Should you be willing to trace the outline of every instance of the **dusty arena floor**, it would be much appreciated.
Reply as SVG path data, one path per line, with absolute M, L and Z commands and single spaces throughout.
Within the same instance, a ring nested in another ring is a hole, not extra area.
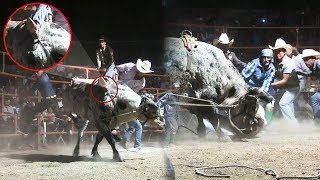
M 296 176 L 317 176 L 320 166 L 320 129 L 315 127 L 311 124 L 304 124 L 299 128 L 288 128 L 285 124 L 274 121 L 257 138 L 247 140 L 247 142 L 216 142 L 212 135 L 205 140 L 200 141 L 193 134 L 188 138 L 181 139 L 176 144 L 164 149 L 159 146 L 158 143 L 144 143 L 144 148 L 136 152 L 125 150 L 118 146 L 121 155 L 125 162 L 112 162 L 112 151 L 105 140 L 101 144 L 99 151 L 103 159 L 97 162 L 93 161 L 90 155 L 92 144 L 86 144 L 81 147 L 81 157 L 71 157 L 73 146 L 59 145 L 61 146 L 50 146 L 50 149 L 21 151 L 13 150 L 2 150 L 0 153 L 0 179 L 118 179 L 206 179 L 208 178 L 196 173 L 196 168 L 200 167 L 199 172 L 211 176 L 215 175 L 230 176 L 230 179 L 276 179 L 276 176 L 266 175 L 263 171 L 271 168 L 279 177 Z M 222 168 L 212 168 L 215 166 L 223 166 L 226 165 L 233 165 L 235 166 Z M 239 166 L 250 167 L 254 169 L 244 168 Z M 206 170 L 202 167 L 208 167 Z M 226 179 L 222 177 L 217 179 Z

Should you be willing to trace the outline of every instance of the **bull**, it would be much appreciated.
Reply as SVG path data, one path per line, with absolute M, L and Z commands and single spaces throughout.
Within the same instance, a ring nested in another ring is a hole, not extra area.
M 225 137 L 221 128 L 222 127 L 232 132 L 237 138 L 249 138 L 255 136 L 262 128 L 264 124 L 262 118 L 255 117 L 258 107 L 258 98 L 265 95 L 258 89 L 249 89 L 240 74 L 230 61 L 226 59 L 222 51 L 210 44 L 198 41 L 194 41 L 194 45 L 186 47 L 186 43 L 179 38 L 168 37 L 164 39 L 163 55 L 164 61 L 163 66 L 166 71 L 166 74 L 171 76 L 173 82 L 180 81 L 180 94 L 194 98 L 179 98 L 185 103 L 191 103 L 196 106 L 185 106 L 192 113 L 196 115 L 198 119 L 197 133 L 202 138 L 205 134 L 205 127 L 203 119 L 207 118 L 216 130 L 219 139 L 224 139 Z M 270 97 L 264 98 L 269 101 Z
M 113 159 L 116 161 L 122 161 L 122 160 L 115 146 L 115 141 L 111 132 L 112 129 L 121 124 L 138 118 L 143 123 L 148 123 L 152 126 L 155 126 L 159 128 L 163 128 L 163 123 L 159 119 L 159 109 L 153 100 L 145 96 L 141 96 L 137 94 L 125 84 L 118 81 L 118 95 L 114 98 L 116 94 L 116 83 L 111 83 L 107 84 L 102 77 L 99 79 L 96 84 L 92 86 L 92 93 L 97 99 L 107 103 L 99 103 L 89 96 L 90 86 L 93 80 L 73 78 L 71 85 L 68 87 L 63 95 L 63 103 L 65 112 L 78 124 L 79 131 L 78 132 L 78 139 L 73 153 L 75 156 L 79 155 L 80 143 L 81 138 L 89 120 L 93 121 L 98 131 L 94 145 L 91 153 L 94 158 L 101 158 L 98 152 L 98 146 L 104 136 L 112 148 L 113 152 Z
M 34 39 L 26 27 L 25 24 L 19 25 L 13 28 L 7 28 L 7 33 L 5 39 L 6 46 L 8 51 L 13 58 L 20 64 L 28 68 L 37 69 L 41 69 L 49 67 L 55 64 L 61 60 L 66 53 L 70 45 L 71 39 L 70 33 L 60 26 L 55 23 L 44 22 L 40 27 L 39 31 L 39 35 L 38 39 Z

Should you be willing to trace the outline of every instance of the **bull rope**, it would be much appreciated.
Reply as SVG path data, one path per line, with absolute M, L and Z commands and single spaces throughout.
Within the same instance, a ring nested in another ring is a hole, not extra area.
M 233 108 L 241 104 L 247 104 L 252 102 L 253 100 L 248 102 L 244 102 L 244 103 L 241 101 L 233 105 L 219 105 L 212 101 L 199 98 L 191 97 L 177 94 L 171 93 L 170 93 L 171 95 L 191 99 L 208 102 L 212 103 L 211 104 L 207 104 L 189 103 L 184 103 L 178 102 L 172 103 L 172 104 L 184 106 L 189 106 L 206 107 L 223 108 L 227 108 L 228 110 L 228 119 L 230 123 L 230 125 L 234 128 L 239 132 L 243 134 L 245 134 L 241 131 L 245 129 L 241 129 L 236 126 L 231 119 L 231 108 Z M 239 115 L 238 113 L 237 117 Z

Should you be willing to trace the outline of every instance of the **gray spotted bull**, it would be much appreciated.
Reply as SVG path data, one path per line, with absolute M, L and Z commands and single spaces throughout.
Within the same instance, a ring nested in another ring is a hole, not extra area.
M 26 67 L 35 69 L 46 68 L 51 66 L 58 62 L 66 53 L 70 45 L 71 37 L 70 33 L 60 26 L 54 23 L 44 22 L 40 27 L 39 31 L 39 35 L 38 39 L 34 39 L 24 24 L 19 25 L 11 28 L 8 24 L 5 40 L 6 45 L 9 52 L 16 61 L 20 64 Z
M 102 77 L 92 87 L 92 93 L 96 99 L 107 103 L 99 103 L 89 96 L 90 86 L 93 81 L 94 80 L 73 78 L 70 86 L 66 90 L 63 96 L 63 102 L 65 111 L 78 125 L 79 130 L 78 135 L 78 140 L 74 150 L 74 155 L 79 155 L 80 140 L 89 120 L 93 121 L 98 131 L 92 153 L 93 157 L 100 158 L 98 151 L 98 146 L 104 136 L 112 148 L 113 152 L 113 159 L 117 161 L 122 161 L 122 160 L 115 146 L 114 136 L 112 135 L 111 130 L 121 124 L 138 118 L 143 123 L 148 123 L 152 126 L 155 126 L 159 128 L 163 128 L 163 123 L 159 119 L 159 109 L 153 100 L 145 96 L 136 94 L 133 90 L 126 85 L 118 81 L 118 94 L 111 102 L 110 100 L 115 96 L 116 92 L 115 83 L 109 83 L 108 86 Z
M 201 106 L 187 106 L 185 107 L 198 117 L 198 125 L 197 129 L 199 136 L 205 136 L 205 128 L 203 119 L 207 118 L 216 130 L 218 137 L 222 139 L 223 135 L 221 127 L 229 130 L 238 137 L 243 138 L 253 137 L 260 131 L 263 126 L 263 119 L 255 117 L 258 107 L 258 99 L 261 93 L 258 89 L 249 89 L 240 74 L 230 61 L 226 59 L 222 51 L 210 44 L 197 41 L 197 46 L 193 46 L 190 52 L 185 46 L 184 42 L 179 38 L 164 38 L 164 66 L 166 73 L 172 77 L 174 82 L 179 81 L 181 85 L 179 94 L 183 94 L 192 97 L 210 101 L 206 101 L 184 98 L 179 100 L 185 103 L 202 104 Z M 228 108 L 217 108 L 213 106 L 230 106 L 230 117 L 228 114 Z

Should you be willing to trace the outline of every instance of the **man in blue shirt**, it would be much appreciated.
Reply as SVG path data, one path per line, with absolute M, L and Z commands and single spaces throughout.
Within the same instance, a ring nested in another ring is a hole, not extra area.
M 166 93 L 158 100 L 157 104 L 160 108 L 162 107 L 164 108 L 163 113 L 165 121 L 165 127 L 164 146 L 170 145 L 168 144 L 173 143 L 174 139 L 174 137 L 178 129 L 178 125 L 177 120 L 178 119 L 177 112 L 177 105 L 173 104 L 177 101 L 177 97 L 173 94 L 175 92 L 176 92 L 180 85 L 178 84 L 180 83 L 174 83 L 173 85 L 173 93 Z
M 272 95 L 274 95 L 273 90 L 270 86 L 270 85 L 274 78 L 275 74 L 275 68 L 273 64 L 272 65 L 273 57 L 273 51 L 270 49 L 263 49 L 261 52 L 260 57 L 252 60 L 247 65 L 242 71 L 241 74 L 249 87 L 258 87 L 265 92 L 269 92 Z M 259 108 L 257 114 L 259 114 L 262 119 L 263 119 L 266 125 L 270 122 L 272 116 L 273 102 L 272 102 L 268 104 L 261 102 L 260 103 Z M 264 109 L 266 109 L 266 113 Z
M 273 55 L 273 51 L 270 49 L 263 49 L 261 52 L 260 57 L 252 60 L 247 65 L 242 71 L 241 74 L 243 77 L 246 83 L 251 87 L 259 87 L 266 92 L 270 91 L 269 90 L 270 85 L 274 78 L 275 74 L 275 68 L 273 64 L 272 63 Z

